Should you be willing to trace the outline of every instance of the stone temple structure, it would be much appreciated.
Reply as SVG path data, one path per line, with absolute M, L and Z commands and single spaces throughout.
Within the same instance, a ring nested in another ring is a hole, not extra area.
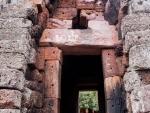
M 0 0 L 0 113 L 78 113 L 78 94 L 80 90 L 97 90 L 99 95 L 99 113 L 150 113 L 150 0 Z

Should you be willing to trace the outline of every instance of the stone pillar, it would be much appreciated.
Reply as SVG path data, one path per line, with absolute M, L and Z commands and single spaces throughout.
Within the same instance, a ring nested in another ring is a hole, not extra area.
M 129 3 L 129 12 L 127 16 L 122 20 L 122 24 L 121 28 L 122 32 L 122 37 L 124 41 L 124 54 L 126 54 L 129 58 L 129 66 L 126 73 L 125 74 L 123 79 L 124 81 L 124 85 L 126 93 L 126 97 L 127 109 L 128 113 L 146 113 L 150 111 L 150 62 L 150 45 L 149 47 L 150 41 L 150 32 L 149 28 L 150 22 L 150 2 L 149 0 L 145 1 L 141 0 L 131 0 Z
M 105 49 L 107 50 L 102 50 L 102 57 L 103 65 L 104 81 L 105 96 L 106 102 L 105 100 L 106 104 L 105 104 L 106 106 L 106 113 L 122 113 L 122 94 L 121 96 L 122 82 L 120 75 L 119 77 L 119 72 L 116 61 L 115 51 L 112 49 Z
M 49 47 L 45 48 L 45 61 L 46 59 L 45 66 L 45 103 L 46 109 L 45 113 L 50 113 L 48 112 L 55 113 L 59 113 L 60 107 L 61 91 L 61 67 L 62 57 L 61 50 L 57 49 L 59 48 L 52 47 Z

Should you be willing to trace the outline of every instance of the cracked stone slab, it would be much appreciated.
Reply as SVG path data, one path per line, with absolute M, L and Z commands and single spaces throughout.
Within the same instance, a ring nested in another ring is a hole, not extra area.
M 15 108 L 17 109 L 21 107 L 21 103 L 22 93 L 20 91 L 14 90 L 4 89 L 0 89 L 0 95 L 1 93 L 0 98 L 0 108 L 2 109 L 9 108 L 12 109 L 10 108 L 14 109 L 12 108 L 16 109 Z
M 150 45 L 148 44 L 141 44 L 143 45 L 138 45 L 131 48 L 129 52 L 129 67 L 137 70 L 150 69 L 150 62 L 149 64 L 150 60 Z
M 17 28 L 31 28 L 32 26 L 32 22 L 30 20 L 22 18 L 10 18 L 6 19 L 0 19 L 0 29 L 4 29 Z
M 0 63 L 0 67 L 1 69 L 5 68 L 16 69 L 21 70 L 25 72 L 25 71 L 27 67 L 27 60 L 23 54 L 13 53 L 0 53 L 0 60 L 1 58 Z
M 150 30 L 144 30 L 146 31 L 142 31 L 128 32 L 125 37 L 124 51 L 125 53 L 129 52 L 130 48 L 136 45 L 147 44 L 149 44 L 150 42 Z
M 133 15 L 128 15 L 123 18 L 122 21 L 121 29 L 122 31 L 122 37 L 123 39 L 128 32 L 142 31 L 150 29 L 149 27 L 150 25 L 150 15 L 148 14 L 131 14 Z
M 25 80 L 24 73 L 20 71 L 13 69 L 3 68 L 5 69 L 0 69 L 0 87 L 6 88 L 10 88 L 14 89 L 21 90 L 24 88 L 24 84 Z

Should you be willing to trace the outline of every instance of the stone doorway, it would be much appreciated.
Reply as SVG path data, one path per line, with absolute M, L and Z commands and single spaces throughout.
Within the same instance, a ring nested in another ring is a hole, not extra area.
M 77 51 L 69 54 L 56 47 L 43 47 L 44 51 L 45 65 L 45 92 L 44 90 L 47 109 L 49 110 L 53 113 L 77 113 L 78 111 L 78 91 L 84 89 L 95 89 L 99 91 L 99 107 L 100 113 L 122 113 L 123 107 L 123 100 L 122 91 L 123 93 L 122 86 L 122 82 L 120 69 L 117 67 L 121 67 L 119 61 L 122 57 L 117 58 L 115 50 L 110 48 L 103 48 L 99 49 L 99 55 L 98 53 L 98 49 L 96 53 L 92 51 L 89 52 L 87 47 L 83 49 L 84 51 L 82 55 L 81 54 L 77 54 Z M 81 77 L 83 76 L 81 75 L 87 75 L 85 76 Z
M 79 109 L 78 104 L 79 91 L 90 90 L 97 90 L 99 95 L 98 94 L 99 100 L 98 98 L 99 104 L 99 108 L 100 113 L 105 113 L 105 104 L 104 85 L 104 80 L 103 76 L 102 67 L 101 56 L 99 55 L 84 55 L 80 56 L 74 55 L 65 55 L 63 58 L 62 72 L 61 81 L 61 100 L 60 109 L 61 107 L 60 113 L 78 113 Z

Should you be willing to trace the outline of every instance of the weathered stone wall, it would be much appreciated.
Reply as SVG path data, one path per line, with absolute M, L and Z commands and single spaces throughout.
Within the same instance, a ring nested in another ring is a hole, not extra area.
M 42 112 L 43 102 L 43 80 L 44 74 L 42 70 L 40 70 L 39 65 L 36 63 L 38 59 L 36 57 L 39 52 L 37 48 L 37 43 L 39 39 L 41 34 L 45 27 L 44 24 L 49 16 L 49 13 L 46 7 L 46 4 L 39 1 L 23 0 L 0 0 L 0 113 L 38 113 Z
M 130 113 L 149 113 L 150 111 L 150 62 L 150 55 L 149 38 L 150 33 L 149 29 L 150 21 L 150 1 L 148 0 L 132 0 L 130 1 L 129 2 L 129 7 L 128 14 L 124 19 L 123 17 L 121 28 L 123 41 L 124 43 L 124 53 L 128 56 L 129 60 L 129 66 L 124 76 L 124 85 L 126 93 L 126 100 L 127 112 Z

